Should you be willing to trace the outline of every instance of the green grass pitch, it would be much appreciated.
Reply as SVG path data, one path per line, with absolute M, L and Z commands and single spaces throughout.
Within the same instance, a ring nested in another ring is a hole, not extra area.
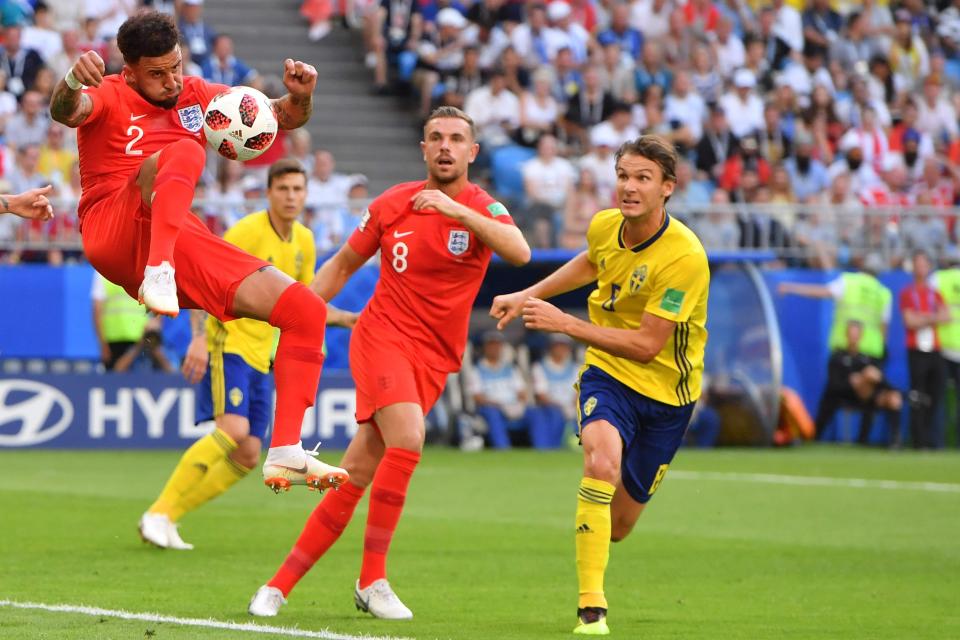
M 681 451 L 630 538 L 613 546 L 607 580 L 612 637 L 626 639 L 951 639 L 960 639 L 960 454 L 873 451 L 812 446 L 782 451 L 758 450 Z M 365 500 L 343 538 L 300 584 L 272 624 L 353 635 L 388 635 L 419 639 L 567 638 L 574 624 L 576 585 L 573 558 L 573 509 L 582 460 L 576 452 L 463 453 L 429 448 L 415 477 L 389 562 L 390 581 L 415 614 L 413 622 L 376 621 L 355 611 L 351 596 L 359 565 Z M 180 454 L 176 452 L 0 452 L 0 600 L 76 605 L 247 623 L 246 602 L 283 559 L 318 497 L 301 489 L 275 497 L 253 477 L 183 520 L 182 535 L 198 547 L 192 552 L 159 551 L 141 544 L 135 529 L 138 516 L 153 499 Z M 1 639 L 277 638 L 283 637 L 0 606 Z M 760 474 L 898 481 L 890 485 L 782 484 Z

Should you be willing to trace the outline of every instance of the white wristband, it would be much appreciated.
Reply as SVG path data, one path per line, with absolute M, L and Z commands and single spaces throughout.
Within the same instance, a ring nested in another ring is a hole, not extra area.
M 72 90 L 76 91 L 81 89 L 85 86 L 81 82 L 76 79 L 73 72 L 73 67 L 65 74 L 64 80 L 68 87 Z

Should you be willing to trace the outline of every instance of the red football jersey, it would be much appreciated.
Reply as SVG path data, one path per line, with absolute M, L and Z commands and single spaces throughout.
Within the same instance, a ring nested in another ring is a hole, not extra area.
M 440 371 L 456 371 L 460 369 L 472 307 L 493 253 L 463 225 L 437 212 L 421 211 L 412 209 L 411 198 L 425 187 L 425 180 L 396 185 L 374 200 L 348 241 L 350 246 L 362 256 L 369 257 L 381 250 L 380 277 L 372 298 L 362 313 L 354 332 L 354 339 L 362 339 L 366 332 L 376 333 L 378 340 L 389 339 L 414 359 Z M 505 224 L 514 224 L 505 207 L 476 185 L 469 183 L 454 200 L 480 213 Z
M 202 144 L 206 142 L 202 127 L 205 108 L 213 97 L 229 88 L 224 85 L 212 84 L 198 77 L 184 76 L 184 84 L 176 106 L 171 109 L 165 109 L 151 104 L 126 84 L 121 75 L 108 75 L 99 88 L 88 88 L 83 91 L 93 100 L 93 110 L 78 130 L 78 143 L 82 192 L 78 212 L 81 219 L 89 207 L 100 199 L 122 188 L 131 175 L 136 173 L 144 160 L 166 146 L 183 138 L 191 138 Z

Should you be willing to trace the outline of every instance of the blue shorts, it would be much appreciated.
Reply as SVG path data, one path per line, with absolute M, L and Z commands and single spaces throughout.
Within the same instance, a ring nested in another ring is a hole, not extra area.
M 640 394 L 595 366 L 589 366 L 579 377 L 578 416 L 579 430 L 598 420 L 606 420 L 618 430 L 624 443 L 621 466 L 621 481 L 628 494 L 639 503 L 647 503 L 661 483 L 669 465 L 680 445 L 693 412 L 695 402 L 679 407 L 657 401 Z
M 242 416 L 249 421 L 251 435 L 266 441 L 271 422 L 273 386 L 269 375 L 252 368 L 240 355 L 228 353 L 220 355 L 211 352 L 210 361 L 203 379 L 197 386 L 197 396 L 196 422 L 199 423 L 211 420 L 226 413 Z

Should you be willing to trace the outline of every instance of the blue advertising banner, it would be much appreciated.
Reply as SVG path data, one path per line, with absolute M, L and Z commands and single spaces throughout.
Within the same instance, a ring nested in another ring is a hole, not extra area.
M 195 425 L 195 390 L 178 375 L 148 374 L 90 374 L 0 377 L 0 449 L 27 448 L 86 449 L 184 449 L 211 430 L 212 423 Z M 308 449 L 319 439 L 325 448 L 344 449 L 355 432 L 355 389 L 348 371 L 328 370 L 323 374 L 315 406 L 305 416 L 301 438 Z

